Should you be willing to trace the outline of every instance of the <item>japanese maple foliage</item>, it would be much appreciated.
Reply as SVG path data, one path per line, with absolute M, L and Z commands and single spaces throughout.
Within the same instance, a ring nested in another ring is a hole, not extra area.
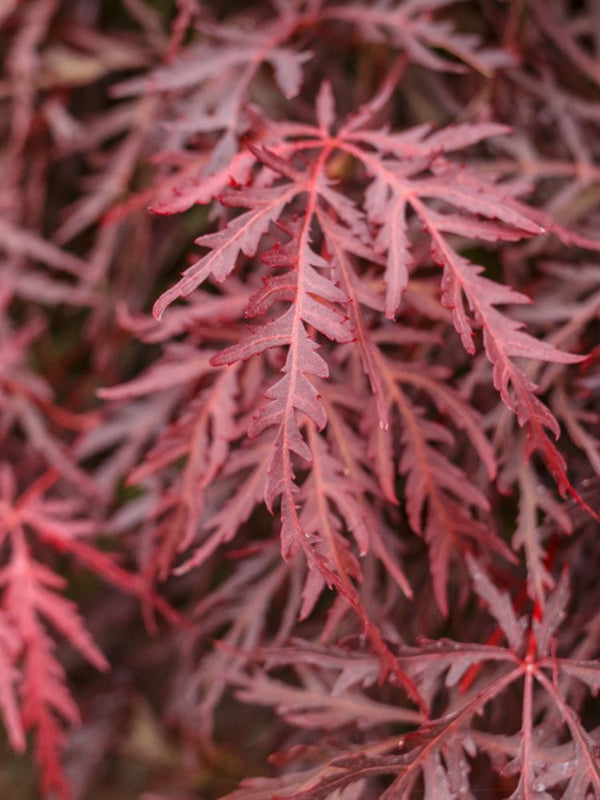
M 0 7 L 2 148 L 0 240 L 0 437 L 0 706 L 9 750 L 30 752 L 38 767 L 40 794 L 30 795 L 22 779 L 0 788 L 6 797 L 101 798 L 110 792 L 150 800 L 225 797 L 237 800 L 386 800 L 407 799 L 600 800 L 598 528 L 600 502 L 599 369 L 600 31 L 597 2 L 479 0 L 262 0 L 242 6 L 222 0 L 29 0 Z

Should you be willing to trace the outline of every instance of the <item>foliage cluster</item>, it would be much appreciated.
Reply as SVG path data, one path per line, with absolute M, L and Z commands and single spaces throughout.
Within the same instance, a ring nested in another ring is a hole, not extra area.
M 99 798 L 119 784 L 129 797 L 157 800 L 227 797 L 231 800 L 476 800 L 600 800 L 599 650 L 600 324 L 600 8 L 596 0 L 273 0 L 248 4 L 191 0 L 6 0 L 0 8 L 2 167 L 0 173 L 0 707 L 9 750 L 32 750 L 43 798 Z

